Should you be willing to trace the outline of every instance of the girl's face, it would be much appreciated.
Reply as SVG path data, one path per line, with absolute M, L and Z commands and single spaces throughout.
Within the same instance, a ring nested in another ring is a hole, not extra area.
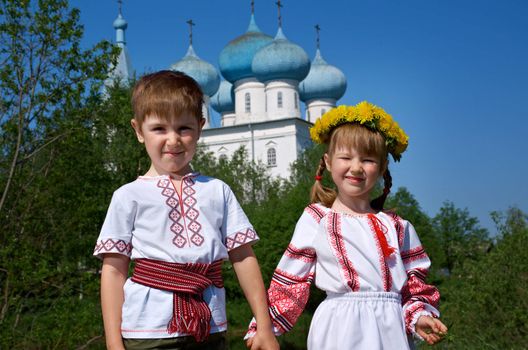
M 338 196 L 348 201 L 363 200 L 370 201 L 370 191 L 372 190 L 381 174 L 382 168 L 379 157 L 374 156 L 361 153 L 354 147 L 337 147 L 332 155 L 326 154 L 324 156 L 326 167 L 330 172 L 333 180 L 337 187 L 338 191 Z

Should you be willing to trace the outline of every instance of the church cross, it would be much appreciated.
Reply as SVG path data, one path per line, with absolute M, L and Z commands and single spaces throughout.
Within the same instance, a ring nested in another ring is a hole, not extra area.
M 280 0 L 278 0 L 276 3 L 276 4 L 278 8 L 278 18 L 279 28 L 283 27 L 282 26 L 282 23 L 281 8 L 284 6 L 282 5 Z
M 193 36 L 192 32 L 192 28 L 195 24 L 192 20 L 192 19 L 189 20 L 185 22 L 188 24 L 189 24 L 189 29 L 190 33 L 189 36 L 190 44 L 192 47 Z
M 321 29 L 319 25 L 320 24 L 316 24 L 315 26 L 316 32 L 316 44 L 318 50 L 320 47 L 320 31 Z

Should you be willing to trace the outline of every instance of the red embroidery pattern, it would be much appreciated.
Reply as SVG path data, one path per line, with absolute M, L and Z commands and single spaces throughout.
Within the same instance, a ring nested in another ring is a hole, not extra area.
M 181 215 L 179 209 L 179 203 L 176 192 L 173 188 L 170 179 L 162 179 L 158 181 L 157 186 L 162 189 L 162 195 L 167 197 L 166 204 L 172 208 L 169 214 L 169 218 L 173 223 L 170 227 L 171 231 L 175 234 L 175 236 L 172 241 L 174 245 L 180 248 L 184 247 L 187 241 L 187 240 L 184 236 L 184 227 L 180 223 Z
M 338 215 L 335 213 L 330 213 L 328 218 L 327 227 L 328 235 L 329 233 L 330 244 L 333 249 L 335 257 L 336 257 L 340 266 L 343 277 L 349 287 L 353 291 L 359 291 L 359 279 L 351 261 L 349 260 L 341 233 L 341 224 Z
M 378 259 L 380 266 L 380 270 L 382 275 L 383 285 L 384 291 L 390 291 L 392 284 L 392 278 L 382 250 L 381 245 L 373 223 L 370 219 L 368 222 L 371 229 L 371 233 L 373 234 L 373 238 L 376 244 L 378 255 Z
M 415 303 L 417 304 L 410 305 L 405 311 L 405 321 L 406 329 L 408 334 L 411 334 L 413 329 L 414 329 L 412 322 L 415 314 L 419 312 L 424 311 L 425 309 L 424 305 L 421 303 Z
M 290 331 L 296 321 L 303 311 L 309 297 L 309 291 L 310 285 L 313 281 L 314 277 L 313 272 L 303 277 L 293 275 L 281 270 L 277 269 L 274 274 L 268 292 L 268 299 L 270 306 L 269 311 L 275 326 L 284 332 Z
M 402 302 L 405 304 L 416 302 L 421 302 L 432 305 L 433 307 L 437 308 L 439 303 L 440 295 L 436 287 L 425 283 L 425 281 L 427 274 L 427 270 L 423 269 L 414 269 L 407 272 L 408 279 L 407 282 L 403 288 L 401 293 L 402 295 Z
M 398 237 L 398 241 L 400 249 L 403 247 L 405 234 L 404 226 L 402 222 L 402 220 L 398 215 L 393 212 L 387 210 L 386 214 L 391 218 L 397 233 Z
M 182 219 L 182 210 L 187 221 L 187 228 L 191 233 L 189 245 L 192 243 L 197 246 L 201 246 L 205 239 L 200 235 L 201 225 L 197 220 L 199 216 L 198 210 L 194 208 L 197 202 L 194 196 L 196 192 L 192 187 L 194 184 L 193 175 L 190 177 L 183 178 L 182 199 L 182 203 L 180 207 L 178 195 L 173 187 L 170 179 L 163 179 L 159 180 L 157 186 L 162 189 L 162 195 L 167 197 L 166 204 L 172 209 L 169 213 L 169 219 L 173 222 L 170 228 L 175 235 L 172 241 L 178 248 L 182 248 L 188 243 L 188 236 L 185 235 L 185 227 L 180 223 Z
M 132 248 L 132 243 L 127 243 L 123 240 L 105 239 L 107 240 L 102 240 L 97 243 L 93 253 L 100 253 L 115 252 L 116 250 L 120 253 L 125 253 L 129 256 L 131 252 Z
M 200 233 L 202 225 L 196 220 L 199 216 L 199 212 L 194 207 L 198 201 L 194 197 L 196 191 L 192 187 L 195 183 L 192 178 L 187 177 L 182 180 L 184 185 L 182 190 L 183 202 L 185 208 L 184 212 L 185 214 L 185 218 L 188 220 L 187 227 L 190 232 L 192 232 L 190 239 L 196 246 L 200 246 L 203 244 L 204 240 L 203 236 Z
M 257 234 L 256 233 L 253 229 L 249 228 L 244 232 L 240 231 L 235 233 L 235 234 L 229 236 L 226 240 L 226 247 L 230 250 L 231 250 L 256 239 L 257 238 Z
M 284 254 L 286 256 L 292 259 L 300 260 L 307 263 L 311 263 L 315 261 L 316 257 L 316 254 L 314 249 L 309 248 L 301 249 L 297 248 L 291 244 L 290 243 Z
M 305 209 L 305 211 L 309 214 L 315 219 L 318 224 L 325 215 L 325 213 L 318 205 L 314 204 L 309 204 Z
M 411 249 L 400 253 L 404 264 L 407 264 L 414 261 L 422 259 L 427 259 L 428 257 L 423 247 L 424 246 L 418 246 L 416 247 Z

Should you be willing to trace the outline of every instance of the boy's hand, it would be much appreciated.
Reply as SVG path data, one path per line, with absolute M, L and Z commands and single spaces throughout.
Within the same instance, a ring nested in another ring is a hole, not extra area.
M 428 316 L 420 316 L 415 326 L 416 332 L 419 335 L 428 343 L 432 345 L 442 340 L 447 333 L 447 328 L 439 319 Z
M 276 350 L 280 349 L 279 345 L 276 338 L 272 332 L 268 332 L 269 334 L 261 334 L 257 331 L 254 337 L 250 338 L 246 341 L 246 345 L 248 349 L 255 350 Z

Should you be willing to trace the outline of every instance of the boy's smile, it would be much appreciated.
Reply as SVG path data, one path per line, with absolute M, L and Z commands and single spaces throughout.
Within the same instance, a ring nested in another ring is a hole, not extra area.
M 151 176 L 164 175 L 183 176 L 187 174 L 191 171 L 190 163 L 196 151 L 197 144 L 205 120 L 199 122 L 196 117 L 184 112 L 181 116 L 168 119 L 162 119 L 153 115 L 146 117 L 140 127 L 134 118 L 131 122 L 135 130 L 139 142 L 144 143 L 147 152 L 151 160 L 151 169 L 145 174 Z

